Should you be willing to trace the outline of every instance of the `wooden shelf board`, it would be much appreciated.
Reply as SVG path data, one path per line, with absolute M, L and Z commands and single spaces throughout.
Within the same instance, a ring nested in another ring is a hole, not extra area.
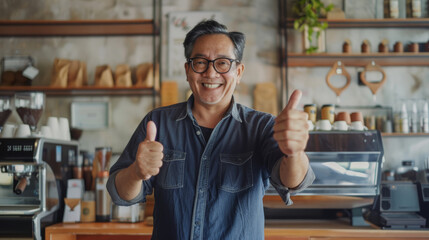
M 152 88 L 132 87 L 99 87 L 89 86 L 83 87 L 63 88 L 59 87 L 39 86 L 0 86 L 0 94 L 7 95 L 12 95 L 16 92 L 34 91 L 38 91 L 43 92 L 48 96 L 108 96 L 131 95 L 150 95 L 154 94 L 154 90 Z M 156 91 L 155 94 L 159 94 Z
M 429 18 L 407 18 L 405 19 L 339 19 L 333 20 L 321 19 L 322 22 L 328 22 L 328 29 L 331 28 L 429 28 Z M 287 19 L 284 25 L 288 28 L 293 28 L 293 23 L 294 19 Z
M 384 137 L 425 137 L 429 136 L 429 133 L 382 133 L 381 135 Z
M 96 36 L 119 35 L 154 35 L 159 33 L 154 28 L 154 21 L 150 19 L 141 19 L 139 20 L 69 20 L 71 21 L 63 20 L 0 20 L 0 37 L 13 36 L 13 37 L 36 36 Z
M 315 67 L 319 66 L 321 67 L 332 66 L 337 61 L 342 61 L 347 66 L 355 66 L 364 67 L 372 61 L 374 61 L 381 66 L 429 66 L 429 52 L 417 53 L 412 53 L 408 52 L 400 53 L 395 53 L 374 53 L 364 54 L 356 53 L 358 54 L 332 53 L 304 54 L 302 53 L 288 53 L 288 67 Z

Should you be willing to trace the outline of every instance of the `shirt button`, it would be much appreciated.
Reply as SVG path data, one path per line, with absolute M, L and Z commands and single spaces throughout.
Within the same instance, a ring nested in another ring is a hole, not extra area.
M 202 193 L 205 191 L 202 189 L 200 189 L 199 192 Z
M 205 156 L 204 155 L 202 159 L 205 160 L 208 158 Z
M 202 133 L 199 131 L 197 131 L 196 134 L 199 135 Z

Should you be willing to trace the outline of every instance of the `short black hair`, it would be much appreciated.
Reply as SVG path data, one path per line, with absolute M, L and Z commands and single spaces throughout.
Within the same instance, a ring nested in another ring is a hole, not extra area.
M 203 20 L 196 25 L 193 29 L 188 32 L 185 39 L 183 43 L 185 52 L 185 57 L 188 61 L 191 56 L 195 41 L 200 37 L 205 35 L 212 34 L 224 34 L 230 38 L 234 45 L 234 53 L 236 58 L 240 63 L 242 59 L 245 43 L 245 35 L 240 32 L 228 32 L 226 26 L 214 20 Z

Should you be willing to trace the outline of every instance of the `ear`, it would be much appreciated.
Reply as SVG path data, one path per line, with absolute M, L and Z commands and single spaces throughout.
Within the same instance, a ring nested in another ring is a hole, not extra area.
M 239 84 L 242 77 L 243 76 L 245 67 L 243 63 L 240 63 L 237 67 L 236 71 L 237 73 L 237 85 Z
M 190 66 L 188 62 L 185 62 L 184 66 L 185 70 L 186 77 L 186 81 L 188 81 L 188 76 L 187 78 L 189 68 Z

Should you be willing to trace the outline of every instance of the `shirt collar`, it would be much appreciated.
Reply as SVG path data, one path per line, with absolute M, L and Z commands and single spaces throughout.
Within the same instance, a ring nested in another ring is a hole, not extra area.
M 179 121 L 185 119 L 188 115 L 193 121 L 194 119 L 192 112 L 192 107 L 194 103 L 194 97 L 195 96 L 191 95 L 184 106 L 179 112 L 176 117 L 176 121 Z M 236 120 L 241 123 L 242 121 L 239 114 L 238 108 L 238 104 L 235 101 L 233 96 L 232 98 L 232 103 L 226 114 L 224 118 L 229 117 L 230 115 Z

